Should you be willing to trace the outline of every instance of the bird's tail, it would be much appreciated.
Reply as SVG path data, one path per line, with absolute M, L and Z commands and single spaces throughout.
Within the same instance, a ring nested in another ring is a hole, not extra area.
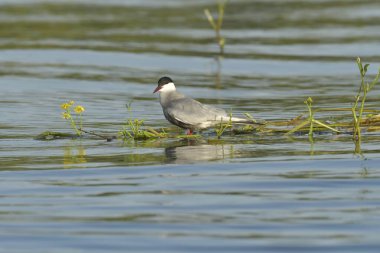
M 256 120 L 251 119 L 247 118 L 242 118 L 226 116 L 222 116 L 224 117 L 221 117 L 220 121 L 224 123 L 228 123 L 230 122 L 238 124 L 242 124 L 259 125 L 265 125 L 265 123 L 256 121 Z

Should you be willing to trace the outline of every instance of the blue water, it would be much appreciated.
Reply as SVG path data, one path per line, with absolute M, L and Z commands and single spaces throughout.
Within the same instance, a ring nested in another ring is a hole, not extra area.
M 376 252 L 380 252 L 380 214 L 380 140 L 378 131 L 364 132 L 360 149 L 356 148 L 349 131 L 339 135 L 326 131 L 316 133 L 312 143 L 304 133 L 286 136 L 281 133 L 265 132 L 231 136 L 227 133 L 218 141 L 211 130 L 197 140 L 174 138 L 139 141 L 106 140 L 87 136 L 81 139 L 35 140 L 37 135 L 47 130 L 72 133 L 70 125 L 61 118 L 60 104 L 72 100 L 86 108 L 83 118 L 85 129 L 106 135 L 117 135 L 129 117 L 143 119 L 146 127 L 158 129 L 170 127 L 153 92 L 159 77 L 169 74 L 182 92 L 205 103 L 221 107 L 239 116 L 248 111 L 257 119 L 273 122 L 290 120 L 308 111 L 303 101 L 311 95 L 314 108 L 351 108 L 360 80 L 355 60 L 359 55 L 364 63 L 370 63 L 368 79 L 372 79 L 380 65 L 379 26 L 380 4 L 375 1 L 228 1 L 222 34 L 226 39 L 225 56 L 216 61 L 217 46 L 202 9 L 208 8 L 214 13 L 215 1 L 72 1 L 4 1 L 0 3 L 0 207 L 0 252 L 9 253 L 74 252 Z M 327 112 L 318 111 L 314 117 L 328 122 L 351 117 L 351 111 Z M 375 86 L 368 96 L 365 108 L 379 110 L 380 89 Z M 183 133 L 179 129 L 169 128 L 170 133 Z M 131 113 L 125 106 L 132 102 Z
M 316 251 L 377 252 L 380 246 L 378 241 L 379 225 L 379 180 L 378 159 L 360 161 L 356 159 L 239 163 L 222 163 L 191 165 L 176 165 L 64 170 L 1 172 L 1 234 L 0 238 L 1 248 L 4 252 L 25 252 L 31 249 L 36 252 L 75 252 L 79 251 L 112 252 L 130 251 L 135 252 L 153 251 L 166 252 L 222 251 L 295 252 Z

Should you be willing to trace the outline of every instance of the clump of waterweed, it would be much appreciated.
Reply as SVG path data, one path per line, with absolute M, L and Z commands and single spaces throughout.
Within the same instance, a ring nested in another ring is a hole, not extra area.
M 167 133 L 165 131 L 159 132 L 151 128 L 149 128 L 146 130 L 142 129 L 145 121 L 137 118 L 133 118 L 132 104 L 132 100 L 126 105 L 129 115 L 130 113 L 130 117 L 125 124 L 118 134 L 123 140 L 143 140 L 157 138 L 165 138 L 167 137 Z
M 71 128 L 75 131 L 78 136 L 81 136 L 82 132 L 82 128 L 83 124 L 82 115 L 84 113 L 85 109 L 84 107 L 80 105 L 74 106 L 75 102 L 73 101 L 69 101 L 69 102 L 61 104 L 61 109 L 63 110 L 62 114 L 62 118 L 70 122 Z
M 315 112 L 312 105 L 313 101 L 314 100 L 310 97 L 308 97 L 304 102 L 308 108 L 309 114 L 309 118 L 299 124 L 295 127 L 286 133 L 286 135 L 288 135 L 300 130 L 306 126 L 309 125 L 309 134 L 308 134 L 311 141 L 312 141 L 313 134 L 314 128 L 314 124 L 318 125 L 321 127 L 326 128 L 337 133 L 341 132 L 340 131 L 314 118 L 314 114 Z

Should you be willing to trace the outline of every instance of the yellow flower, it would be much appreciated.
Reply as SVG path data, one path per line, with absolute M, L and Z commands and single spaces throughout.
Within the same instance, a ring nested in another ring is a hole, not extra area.
M 62 114 L 62 118 L 65 119 L 70 119 L 71 117 L 70 113 L 66 112 L 63 112 Z
M 76 106 L 74 110 L 76 112 L 74 113 L 80 114 L 85 111 L 84 107 L 79 105 L 77 106 Z
M 64 103 L 62 104 L 61 105 L 61 109 L 65 110 L 69 109 L 71 105 L 68 103 Z
M 67 102 L 69 103 L 65 103 L 61 104 L 61 109 L 66 110 L 67 110 L 76 102 L 72 101 Z

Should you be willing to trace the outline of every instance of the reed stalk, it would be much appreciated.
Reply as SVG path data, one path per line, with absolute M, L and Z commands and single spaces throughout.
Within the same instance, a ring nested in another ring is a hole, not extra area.
M 207 19 L 212 28 L 215 32 L 215 38 L 217 43 L 219 47 L 219 54 L 222 55 L 224 54 L 225 39 L 226 38 L 222 37 L 221 32 L 223 21 L 226 3 L 227 3 L 227 0 L 222 0 L 218 2 L 218 14 L 216 20 L 213 16 L 209 10 L 210 9 L 204 9 L 204 12 Z

